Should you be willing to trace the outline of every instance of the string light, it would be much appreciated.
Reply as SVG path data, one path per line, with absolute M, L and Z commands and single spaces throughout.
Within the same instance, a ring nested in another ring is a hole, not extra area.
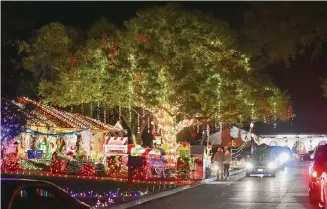
M 81 105 L 81 113 L 84 114 L 84 101 Z
M 131 125 L 132 123 L 132 111 L 131 106 L 127 107 L 129 108 L 129 121 Z
M 150 133 L 150 116 L 148 116 L 147 119 L 148 133 Z
M 36 106 L 32 113 L 28 115 L 31 119 L 29 120 L 30 122 L 29 126 L 45 127 L 58 128 L 83 128 L 100 129 L 104 129 L 104 124 L 99 121 L 89 118 L 81 114 L 77 113 L 73 113 L 67 112 L 51 107 L 44 105 L 39 102 L 34 101 L 24 97 L 17 98 L 17 105 L 24 109 L 24 105 L 35 104 Z
M 104 124 L 107 124 L 107 113 L 105 109 L 104 111 L 104 120 L 103 118 Z
M 93 103 L 91 101 L 90 108 L 90 116 L 92 119 L 93 115 Z
M 276 102 L 273 103 L 274 109 L 273 108 L 274 114 L 274 128 L 278 127 L 277 126 L 277 117 L 276 113 L 277 115 L 276 106 Z
M 217 91 L 218 95 L 218 121 L 220 122 L 222 121 L 221 114 L 221 99 L 222 101 L 221 95 L 221 91 L 222 81 L 220 76 L 218 73 L 218 87 L 217 89 L 218 93 Z
M 101 121 L 100 120 L 100 103 L 98 100 L 97 105 L 97 120 Z
M 49 172 L 44 171 L 34 172 L 34 173 L 23 171 L 18 169 L 16 170 L 6 170 L 1 174 L 12 175 L 24 175 L 29 176 L 33 175 L 33 176 L 54 177 L 62 178 L 81 179 L 90 179 L 102 181 L 108 181 L 108 180 L 112 181 L 123 182 L 127 182 L 128 180 L 127 178 L 111 177 L 107 177 L 89 176 L 77 175 L 61 174 L 57 173 L 57 174 Z M 176 178 L 169 180 L 159 180 L 155 178 L 156 179 L 150 180 L 151 179 L 145 180 L 141 180 L 133 179 L 134 184 L 135 183 L 146 184 L 154 184 L 154 185 L 158 184 L 183 185 L 191 184 L 195 184 L 199 183 L 195 180 L 188 180 L 176 179 Z
M 140 134 L 140 117 L 138 112 L 137 115 L 137 133 Z
M 89 162 L 87 162 L 83 164 L 81 168 L 81 171 L 82 175 L 87 176 L 94 176 L 95 174 L 95 168 L 93 164 Z

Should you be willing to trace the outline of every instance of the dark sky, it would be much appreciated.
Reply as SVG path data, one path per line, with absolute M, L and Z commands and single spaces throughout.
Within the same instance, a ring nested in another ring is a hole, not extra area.
M 157 5 L 162 5 L 166 2 L 65 2 L 1 2 L 2 6 L 2 33 L 6 32 L 16 38 L 25 38 L 35 30 L 52 21 L 59 22 L 65 25 L 79 28 L 85 30 L 89 28 L 91 24 L 103 17 L 119 26 L 123 26 L 123 22 L 135 16 L 137 10 L 148 6 Z M 327 74 L 327 60 L 322 60 L 313 64 L 310 59 L 302 56 L 296 59 L 291 68 L 287 68 L 283 65 L 270 66 L 266 71 L 271 75 L 275 83 L 283 89 L 288 90 L 292 98 L 294 105 L 296 117 L 292 123 L 278 124 L 277 129 L 273 129 L 271 125 L 258 126 L 257 132 L 268 132 L 327 133 L 327 100 L 321 96 L 322 92 L 318 79 Z M 185 7 L 213 13 L 216 17 L 229 23 L 234 28 L 238 28 L 243 22 L 243 15 L 249 6 L 248 2 L 181 2 Z

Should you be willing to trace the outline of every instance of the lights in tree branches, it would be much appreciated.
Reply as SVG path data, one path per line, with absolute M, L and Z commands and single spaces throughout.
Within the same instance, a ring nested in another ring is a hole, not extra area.
M 100 121 L 100 103 L 98 100 L 97 105 L 97 120 Z
M 138 112 L 137 115 L 137 134 L 140 134 L 140 117 Z
M 93 103 L 91 103 L 90 106 L 90 116 L 92 119 L 93 115 Z

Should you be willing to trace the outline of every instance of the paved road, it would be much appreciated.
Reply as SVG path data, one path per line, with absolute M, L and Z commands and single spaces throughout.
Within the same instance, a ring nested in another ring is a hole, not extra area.
M 283 170 L 278 171 L 276 178 L 266 177 L 262 178 L 258 177 L 244 177 L 235 182 L 231 181 L 226 183 L 220 183 L 214 182 L 196 187 L 176 194 L 152 201 L 131 208 L 134 209 L 219 209 L 301 209 L 317 209 L 309 203 L 307 188 L 308 184 L 308 162 L 298 162 L 298 161 Z

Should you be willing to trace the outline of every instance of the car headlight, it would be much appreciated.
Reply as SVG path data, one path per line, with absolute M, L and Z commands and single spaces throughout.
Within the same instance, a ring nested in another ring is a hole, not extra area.
M 246 169 L 252 169 L 253 168 L 253 164 L 249 162 L 248 161 L 245 165 Z
M 272 169 L 277 167 L 276 163 L 272 162 L 271 161 L 268 165 L 268 168 Z
M 284 162 L 288 161 L 290 157 L 288 153 L 281 153 L 279 157 L 279 161 Z

